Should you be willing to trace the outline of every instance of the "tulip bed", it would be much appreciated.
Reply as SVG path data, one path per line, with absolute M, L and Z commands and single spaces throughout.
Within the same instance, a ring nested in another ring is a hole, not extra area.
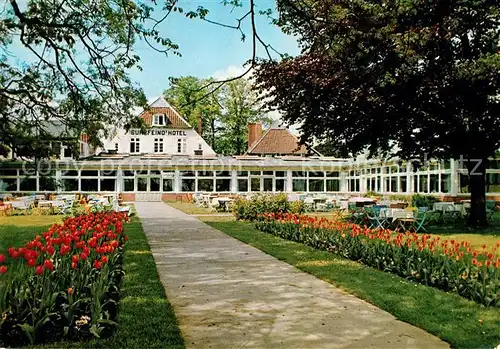
M 412 233 L 396 233 L 390 230 L 372 229 L 340 221 L 331 221 L 324 218 L 320 218 L 290 214 L 280 214 L 271 213 L 260 215 L 255 227 L 264 232 L 286 239 L 302 243 L 315 248 L 329 251 L 378 269 L 396 274 L 400 276 L 426 285 L 453 292 L 483 305 L 495 307 L 500 306 L 500 259 L 496 256 L 500 242 L 488 249 L 484 244 L 481 250 L 473 250 L 467 241 L 441 240 L 440 236 L 420 235 Z
M 120 285 L 123 275 L 123 247 L 128 238 L 123 232 L 123 223 L 129 219 L 125 214 L 113 212 L 102 212 L 68 218 L 61 224 L 56 224 L 21 247 L 12 247 L 8 249 L 8 256 L 0 255 L 0 346 L 15 346 L 61 340 L 76 340 L 108 336 L 113 333 L 117 325 L 115 321 L 117 317 Z

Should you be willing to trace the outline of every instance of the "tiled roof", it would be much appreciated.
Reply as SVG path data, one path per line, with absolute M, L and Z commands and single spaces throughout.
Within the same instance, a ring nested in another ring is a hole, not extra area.
M 288 129 L 280 128 L 271 128 L 249 149 L 248 154 L 257 155 L 267 155 L 265 154 L 273 155 L 277 154 L 284 155 L 289 155 L 293 154 L 297 155 L 308 154 L 312 153 L 305 146 L 300 144 L 298 138 L 291 133 Z
M 162 97 L 158 97 L 154 102 L 149 105 L 149 109 L 142 112 L 139 116 L 144 119 L 144 120 L 147 125 L 152 125 L 153 114 L 165 114 L 171 123 L 167 127 L 178 128 L 191 128 L 191 126 L 170 104 Z

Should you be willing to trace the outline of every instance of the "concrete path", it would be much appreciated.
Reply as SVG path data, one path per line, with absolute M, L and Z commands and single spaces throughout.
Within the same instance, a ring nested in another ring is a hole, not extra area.
M 162 203 L 148 203 L 136 202 L 135 206 L 146 233 L 163 283 L 178 320 L 187 348 L 211 348 L 215 349 L 236 348 L 315 348 L 447 348 L 448 344 L 420 329 L 397 320 L 391 315 L 314 277 L 230 237 L 190 216 Z

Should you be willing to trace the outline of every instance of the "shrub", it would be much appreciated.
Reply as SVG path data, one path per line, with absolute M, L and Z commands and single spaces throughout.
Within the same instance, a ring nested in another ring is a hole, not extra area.
M 237 220 L 254 221 L 260 214 L 269 213 L 284 213 L 289 212 L 298 214 L 304 212 L 304 205 L 302 201 L 289 202 L 286 194 L 278 194 L 274 195 L 270 194 L 258 194 L 249 199 L 239 198 L 233 202 L 232 211 Z
M 437 197 L 430 195 L 423 195 L 417 194 L 412 196 L 412 206 L 415 207 L 425 207 L 431 209 L 432 209 L 433 203 L 441 201 Z
M 16 346 L 65 339 L 80 339 L 109 336 L 116 327 L 115 320 L 117 316 L 120 284 L 123 274 L 123 246 L 127 238 L 123 233 L 123 223 L 127 218 L 125 214 L 113 212 L 101 212 L 66 219 L 62 225 L 55 224 L 46 232 L 19 248 L 11 247 L 8 251 L 9 257 L 0 254 L 0 346 Z
M 396 274 L 402 277 L 430 286 L 453 292 L 487 306 L 500 306 L 500 260 L 495 254 L 500 242 L 489 251 L 484 244 L 482 249 L 473 251 L 467 241 L 441 240 L 439 236 L 396 233 L 388 230 L 372 229 L 349 223 L 338 221 L 331 221 L 327 219 L 289 214 L 264 214 L 256 224 L 257 229 L 289 240 L 302 243 L 318 249 L 326 250 L 375 268 Z

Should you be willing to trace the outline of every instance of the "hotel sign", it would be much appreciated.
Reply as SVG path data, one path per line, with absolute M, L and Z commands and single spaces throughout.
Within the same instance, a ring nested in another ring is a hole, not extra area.
M 175 130 L 160 128 L 151 128 L 144 131 L 141 131 L 141 129 L 131 129 L 130 134 L 133 136 L 143 135 L 160 136 L 182 136 L 186 137 L 187 135 L 186 131 L 182 130 Z

